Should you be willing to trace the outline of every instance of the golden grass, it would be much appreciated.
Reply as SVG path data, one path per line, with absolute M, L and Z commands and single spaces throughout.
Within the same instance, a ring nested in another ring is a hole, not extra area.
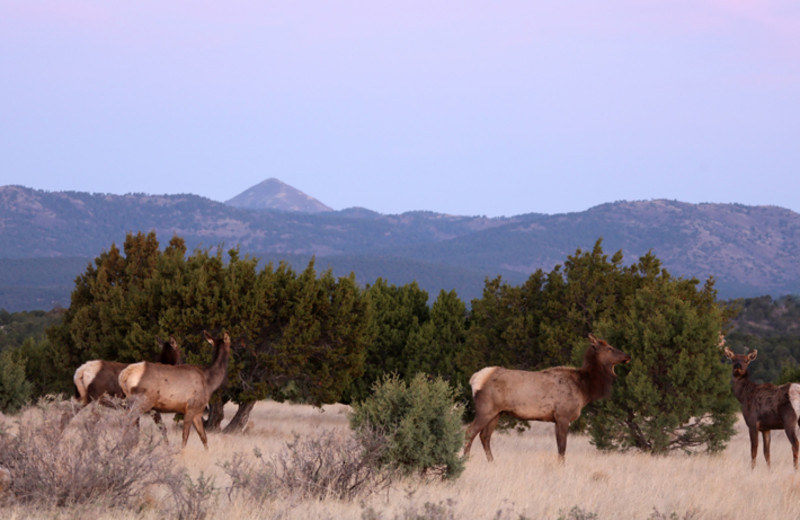
M 741 420 L 727 450 L 717 455 L 672 455 L 658 458 L 638 453 L 605 453 L 597 451 L 584 435 L 569 436 L 565 465 L 558 464 L 552 424 L 533 423 L 530 431 L 523 433 L 496 433 L 493 440 L 495 463 L 488 464 L 478 443 L 462 476 L 453 483 L 400 481 L 387 493 L 354 503 L 332 500 L 279 502 L 261 506 L 245 503 L 231 504 L 223 493 L 211 508 L 208 518 L 226 520 L 276 518 L 309 520 L 319 518 L 361 518 L 366 507 L 370 507 L 385 519 L 403 518 L 404 512 L 428 502 L 447 505 L 455 518 L 493 519 L 504 518 L 555 519 L 566 514 L 575 506 L 587 513 L 596 513 L 599 519 L 649 519 L 657 512 L 667 518 L 674 512 L 677 519 L 777 519 L 800 518 L 800 474 L 792 468 L 790 445 L 782 432 L 773 432 L 773 466 L 769 470 L 760 454 L 756 470 L 750 471 L 748 435 Z M 212 476 L 217 487 L 228 486 L 227 476 L 218 464 L 241 452 L 249 456 L 256 447 L 267 456 L 280 451 L 295 435 L 312 436 L 331 429 L 348 436 L 347 407 L 342 405 L 325 406 L 322 412 L 310 406 L 282 404 L 266 401 L 255 406 L 248 431 L 237 435 L 209 434 L 209 451 L 205 451 L 193 431 L 186 449 L 175 457 L 177 462 L 186 466 L 193 477 Z M 136 514 L 115 512 L 93 517 L 123 520 L 130 518 L 156 518 L 153 513 Z M 172 425 L 169 434 L 172 446 L 180 447 L 180 429 Z M 11 508 L 6 518 L 30 518 L 30 513 Z M 46 518 L 69 518 L 58 512 L 40 512 Z M 225 414 L 231 416 L 235 409 L 229 408 Z

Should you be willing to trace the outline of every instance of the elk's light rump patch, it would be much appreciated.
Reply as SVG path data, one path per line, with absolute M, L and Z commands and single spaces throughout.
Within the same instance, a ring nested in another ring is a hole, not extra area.
M 119 376 L 119 382 L 121 387 L 126 395 L 130 395 L 131 390 L 137 386 L 141 380 L 145 370 L 145 362 L 138 362 L 130 365 L 121 372 Z
M 82 397 L 86 394 L 88 387 L 98 374 L 102 367 L 102 360 L 93 360 L 85 363 L 78 368 L 75 372 L 73 380 Z
M 789 392 L 788 392 L 791 404 L 796 413 L 799 418 L 800 416 L 800 383 L 792 383 L 789 388 Z
M 498 367 L 495 366 L 491 367 L 486 367 L 475 373 L 471 377 L 469 382 L 472 388 L 473 398 L 477 392 L 482 389 L 486 382 L 492 375 L 496 371 Z

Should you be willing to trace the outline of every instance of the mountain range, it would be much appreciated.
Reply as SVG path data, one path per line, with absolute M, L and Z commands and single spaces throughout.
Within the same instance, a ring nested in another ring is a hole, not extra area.
M 339 277 L 353 272 L 363 285 L 381 277 L 398 286 L 415 280 L 434 297 L 441 290 L 455 289 L 464 302 L 480 296 L 486 279 L 500 275 L 511 284 L 520 284 L 538 268 L 548 271 L 579 249 L 590 250 L 600 237 L 606 254 L 622 251 L 625 266 L 636 262 L 640 256 L 651 250 L 672 275 L 704 280 L 713 275 L 721 299 L 800 293 L 800 214 L 776 206 L 747 206 L 739 204 L 693 204 L 670 200 L 622 201 L 600 205 L 581 212 L 550 215 L 534 213 L 498 218 L 447 215 L 431 212 L 411 212 L 388 216 L 359 207 L 338 211 L 276 179 L 268 179 L 223 204 L 196 195 L 96 194 L 80 192 L 51 192 L 19 186 L 0 186 L 0 307 L 10 311 L 67 306 L 75 277 L 84 271 L 88 263 L 113 243 L 121 245 L 127 232 L 154 231 L 163 245 L 174 235 L 182 236 L 189 248 L 239 247 L 243 253 L 271 262 L 285 260 L 302 270 L 313 256 L 317 270 L 331 268 Z

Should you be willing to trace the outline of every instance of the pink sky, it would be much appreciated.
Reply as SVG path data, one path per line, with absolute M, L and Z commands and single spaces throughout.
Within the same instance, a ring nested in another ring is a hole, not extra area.
M 66 0 L 29 2 L 0 0 L 0 66 L 4 72 L 0 96 L 9 101 L 0 105 L 0 184 L 20 184 L 40 189 L 112 192 L 193 193 L 224 201 L 268 177 L 276 177 L 337 209 L 361 205 L 387 214 L 422 209 L 451 213 L 500 215 L 575 211 L 613 200 L 651 198 L 778 205 L 800 211 L 800 203 L 790 188 L 797 175 L 800 101 L 800 2 L 735 0 L 504 2 L 406 2 L 392 6 L 370 2 L 179 2 L 91 3 Z

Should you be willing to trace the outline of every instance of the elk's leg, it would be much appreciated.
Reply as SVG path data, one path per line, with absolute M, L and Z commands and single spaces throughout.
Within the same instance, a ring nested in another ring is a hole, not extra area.
M 762 430 L 763 446 L 763 451 L 764 457 L 768 467 L 770 467 L 770 452 L 771 434 L 770 430 Z
M 165 424 L 163 423 L 161 415 L 158 411 L 152 410 L 151 414 L 154 424 L 159 428 L 166 443 L 168 444 L 167 429 Z
M 192 422 L 193 416 L 188 414 L 184 414 L 184 421 L 182 435 L 182 450 L 186 446 L 188 439 L 189 433 L 192 426 Z
M 202 413 L 197 413 L 199 414 L 194 415 L 192 421 L 194 425 L 195 429 L 200 437 L 205 449 L 208 450 L 207 439 L 206 433 L 204 429 L 203 422 Z
M 493 462 L 493 455 L 491 451 L 490 443 L 491 437 L 498 423 L 500 415 L 496 415 L 480 432 L 480 437 L 484 451 L 486 455 L 489 462 Z
M 556 418 L 555 423 L 555 430 L 560 463 L 564 464 L 567 439 L 567 435 L 569 427 L 569 421 L 560 418 Z
M 472 443 L 474 439 L 493 418 L 488 418 L 478 413 L 472 423 L 467 428 L 465 436 L 465 442 L 463 452 L 465 457 L 469 455 Z M 487 453 L 487 459 L 489 456 Z
M 754 426 L 749 428 L 749 433 L 751 445 L 751 469 L 755 468 L 756 462 L 757 453 L 758 445 L 758 434 L 757 430 Z
M 785 428 L 785 432 L 792 446 L 793 460 L 794 469 L 797 470 L 798 466 L 798 450 L 800 447 L 800 441 L 798 441 L 796 421 L 792 420 L 784 420 Z

